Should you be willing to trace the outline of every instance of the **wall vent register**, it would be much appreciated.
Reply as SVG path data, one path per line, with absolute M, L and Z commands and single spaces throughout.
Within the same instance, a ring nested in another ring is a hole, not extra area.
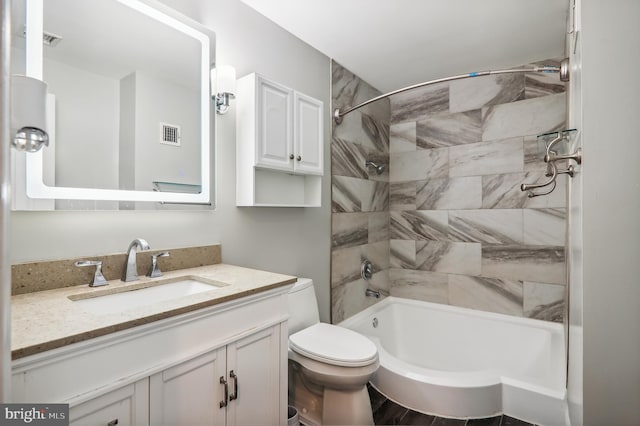
M 161 138 L 160 143 L 175 146 L 181 146 L 181 130 L 180 126 L 164 123 L 160 123 L 161 133 Z

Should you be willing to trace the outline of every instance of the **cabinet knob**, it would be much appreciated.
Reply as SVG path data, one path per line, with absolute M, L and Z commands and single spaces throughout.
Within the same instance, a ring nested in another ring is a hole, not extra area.
M 297 161 L 301 161 L 302 157 L 301 156 L 297 156 L 296 160 L 297 158 Z
M 118 420 L 117 418 L 107 423 L 107 426 L 113 426 L 118 425 Z
M 294 155 L 292 154 L 290 154 L 289 159 L 293 160 L 294 159 Z

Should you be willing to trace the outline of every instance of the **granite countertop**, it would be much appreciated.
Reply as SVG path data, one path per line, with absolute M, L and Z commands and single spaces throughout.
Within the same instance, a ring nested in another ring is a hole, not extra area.
M 13 296 L 11 300 L 12 322 L 12 358 L 16 359 L 148 323 L 290 284 L 295 282 L 296 277 L 224 264 L 216 264 L 207 266 L 165 272 L 162 277 L 156 278 L 141 277 L 138 281 L 127 283 L 117 280 L 110 280 L 108 286 L 94 288 L 84 285 L 41 291 Z M 69 298 L 78 299 L 89 298 L 96 294 L 115 293 L 124 288 L 144 288 L 176 278 L 186 276 L 201 278 L 204 282 L 211 281 L 220 285 L 213 290 L 125 310 L 115 313 L 97 314 L 83 308 Z

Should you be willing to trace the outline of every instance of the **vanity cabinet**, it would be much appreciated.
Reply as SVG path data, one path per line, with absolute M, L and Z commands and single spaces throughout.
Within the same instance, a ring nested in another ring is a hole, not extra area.
M 75 426 L 100 424 L 137 425 L 173 425 L 177 424 L 212 425 L 278 425 L 286 423 L 287 391 L 287 292 L 289 285 L 154 322 L 15 360 L 12 367 L 13 402 L 50 402 L 70 404 L 70 424 Z
M 320 206 L 321 180 L 323 173 L 323 103 L 314 98 L 267 79 L 259 74 L 253 73 L 238 80 L 236 105 L 237 109 L 236 132 L 237 142 L 236 146 L 237 180 L 236 203 L 240 206 L 288 206 L 307 207 Z

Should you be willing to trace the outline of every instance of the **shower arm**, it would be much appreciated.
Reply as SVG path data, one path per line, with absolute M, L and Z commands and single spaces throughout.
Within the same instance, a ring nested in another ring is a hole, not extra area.
M 422 87 L 439 83 L 469 78 L 491 75 L 532 72 L 549 73 L 560 73 L 560 81 L 569 81 L 569 60 L 566 58 L 562 60 L 560 67 L 546 66 L 539 66 L 524 68 L 520 68 L 475 72 L 447 77 L 416 84 L 392 91 L 378 96 L 363 102 L 355 106 L 346 109 L 342 112 L 338 107 L 334 110 L 333 115 L 334 121 L 339 125 L 342 121 L 344 116 L 352 112 L 369 104 L 396 94 Z

